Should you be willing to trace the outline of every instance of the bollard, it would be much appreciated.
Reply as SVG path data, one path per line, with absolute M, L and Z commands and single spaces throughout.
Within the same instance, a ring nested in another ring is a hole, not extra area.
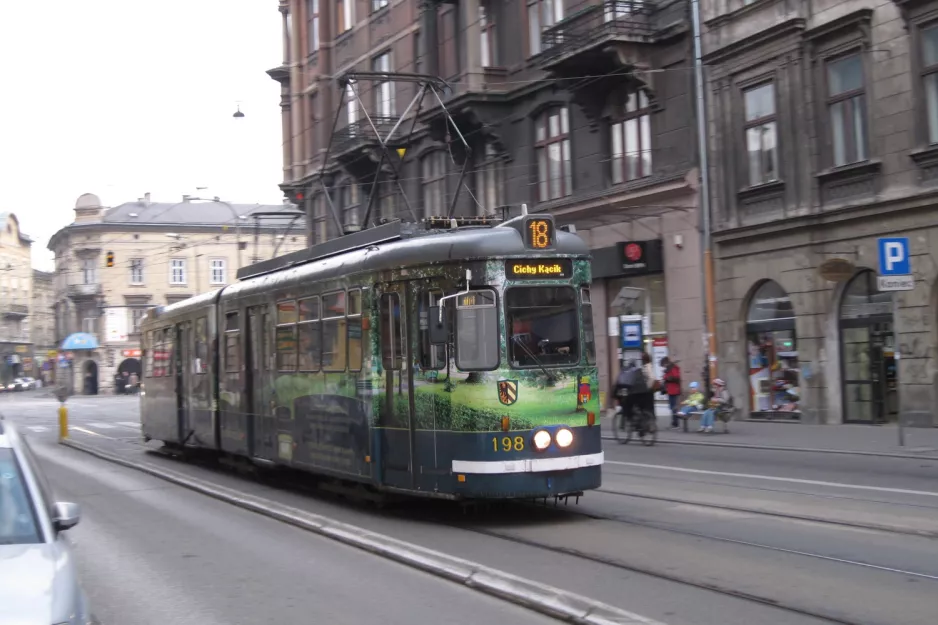
M 63 387 L 59 387 L 56 391 L 56 396 L 60 402 L 60 406 L 58 410 L 59 434 L 59 440 L 61 441 L 68 438 L 68 410 L 65 402 L 68 394 L 66 389 Z

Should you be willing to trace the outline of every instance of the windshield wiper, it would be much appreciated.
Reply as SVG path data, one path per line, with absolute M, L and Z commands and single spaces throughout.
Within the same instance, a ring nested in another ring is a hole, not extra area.
M 534 362 L 545 374 L 548 378 L 551 384 L 557 382 L 551 373 L 542 363 L 527 345 L 520 340 L 518 336 L 513 335 L 511 340 L 521 346 L 523 350 L 527 352 L 527 353 Z

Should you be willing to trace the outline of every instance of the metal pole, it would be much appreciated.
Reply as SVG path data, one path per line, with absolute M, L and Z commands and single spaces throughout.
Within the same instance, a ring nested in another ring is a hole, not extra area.
M 898 293 L 893 293 L 893 329 L 894 351 L 896 390 L 897 411 L 898 441 L 899 446 L 904 447 L 905 443 L 903 416 L 901 405 L 899 401 L 899 372 L 901 355 L 900 351 L 898 322 L 899 318 L 899 300 Z M 888 411 L 888 403 L 886 408 Z
M 702 54 L 699 0 L 692 0 L 691 5 L 693 34 L 694 38 L 696 107 L 700 177 L 701 181 L 700 207 L 701 215 L 701 257 L 703 276 L 702 294 L 704 330 L 705 337 L 704 346 L 705 363 L 704 370 L 706 394 L 709 398 L 711 373 L 716 374 L 716 366 L 710 364 L 716 341 L 715 328 L 714 293 L 710 232 L 711 228 L 708 150 L 704 72 Z

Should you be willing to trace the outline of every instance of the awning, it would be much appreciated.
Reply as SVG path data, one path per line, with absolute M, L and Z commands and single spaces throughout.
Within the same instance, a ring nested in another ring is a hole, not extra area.
M 87 350 L 99 348 L 99 345 L 94 335 L 86 333 L 73 333 L 66 338 L 63 342 L 60 349 L 65 350 Z

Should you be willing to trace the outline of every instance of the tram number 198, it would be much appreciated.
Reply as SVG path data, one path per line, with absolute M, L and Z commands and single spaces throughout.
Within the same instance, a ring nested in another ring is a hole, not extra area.
M 495 437 L 492 438 L 493 448 L 497 453 L 500 449 L 505 452 L 516 451 L 524 451 L 524 438 L 521 436 L 510 437 L 506 436 L 501 438 Z

